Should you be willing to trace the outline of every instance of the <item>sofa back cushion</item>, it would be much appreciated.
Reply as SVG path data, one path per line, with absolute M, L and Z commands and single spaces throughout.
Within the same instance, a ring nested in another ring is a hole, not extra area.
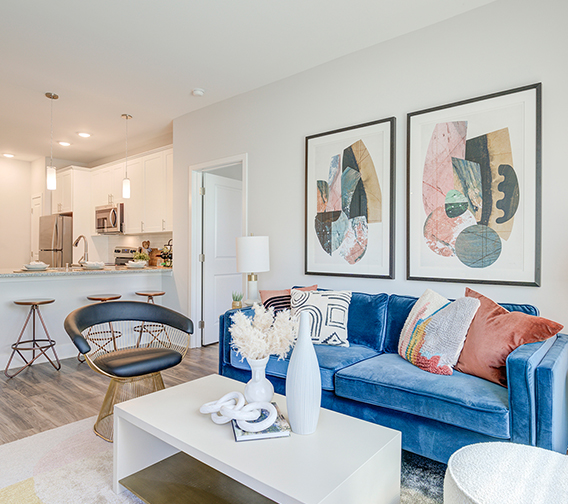
M 380 352 L 384 351 L 384 345 L 387 321 L 387 309 L 389 296 L 385 293 L 375 294 L 371 294 L 356 292 L 352 292 L 352 296 L 349 310 L 348 323 L 348 334 L 349 342 L 353 344 L 357 344 L 366 346 Z
M 398 344 L 401 332 L 406 320 L 418 298 L 411 296 L 405 296 L 393 294 L 389 296 L 388 303 L 388 314 L 386 324 L 386 332 L 383 350 L 387 353 L 398 353 Z M 500 305 L 509 311 L 515 311 L 538 316 L 539 312 L 537 308 L 528 304 L 523 304 L 501 303 Z

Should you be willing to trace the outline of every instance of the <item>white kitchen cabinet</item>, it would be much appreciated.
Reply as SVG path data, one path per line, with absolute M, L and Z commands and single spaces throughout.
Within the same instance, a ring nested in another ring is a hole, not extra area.
M 56 172 L 56 188 L 52 193 L 52 213 L 65 213 L 73 211 L 73 169 L 69 168 Z
M 159 232 L 163 230 L 166 213 L 166 172 L 163 152 L 159 152 L 142 159 L 144 178 L 144 198 L 143 221 L 143 232 Z
M 94 170 L 93 169 L 92 178 L 92 201 L 94 207 L 101 206 L 109 204 L 110 172 L 110 167 L 106 167 Z
M 94 206 L 100 206 L 119 203 L 124 201 L 122 197 L 122 181 L 125 175 L 124 168 L 124 162 L 123 162 L 93 170 L 92 179 L 92 197 Z M 131 163 L 129 160 L 129 169 Z
M 166 207 L 165 220 L 163 223 L 162 231 L 173 231 L 173 151 L 169 150 L 164 153 L 166 170 L 166 198 L 165 203 Z
M 172 231 L 173 211 L 172 201 L 173 191 L 173 152 L 171 148 L 128 159 L 128 175 L 131 187 L 131 196 L 128 200 L 121 197 L 122 181 L 125 175 L 124 161 L 92 170 L 92 194 L 93 206 L 97 206 L 120 203 L 124 203 L 125 215 L 125 224 L 124 228 L 126 234 L 136 234 Z
M 143 224 L 144 214 L 144 179 L 142 165 L 140 158 L 132 161 L 128 160 L 128 178 L 130 179 L 131 193 L 131 197 L 124 200 L 125 220 L 125 234 L 139 234 L 144 232 Z
M 91 193 L 90 189 L 91 183 L 91 170 L 83 167 L 69 166 L 56 171 L 56 188 L 52 193 L 52 213 L 70 213 L 78 210 L 83 211 L 91 206 Z

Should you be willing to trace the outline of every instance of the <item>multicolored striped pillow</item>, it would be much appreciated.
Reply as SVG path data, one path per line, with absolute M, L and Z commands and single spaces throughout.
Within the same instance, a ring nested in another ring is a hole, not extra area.
M 478 300 L 471 298 L 461 298 L 452 302 L 428 289 L 417 302 L 407 319 L 399 341 L 399 354 L 404 358 L 421 369 L 436 374 L 451 375 L 460 355 L 470 325 L 480 305 Z

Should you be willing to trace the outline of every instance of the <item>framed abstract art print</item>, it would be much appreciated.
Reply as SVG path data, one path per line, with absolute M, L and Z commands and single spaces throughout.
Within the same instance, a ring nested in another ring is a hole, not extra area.
M 350 276 L 394 279 L 394 251 L 395 129 L 396 119 L 392 117 L 381 120 L 306 137 L 306 191 L 305 214 L 305 273 L 315 275 Z
M 532 286 L 540 286 L 541 250 L 541 84 L 536 84 L 407 114 L 407 279 L 412 280 L 426 280 Z

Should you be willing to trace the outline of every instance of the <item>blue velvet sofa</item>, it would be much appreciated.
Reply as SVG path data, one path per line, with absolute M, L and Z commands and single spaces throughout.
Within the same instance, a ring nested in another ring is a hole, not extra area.
M 510 354 L 507 361 L 508 388 L 456 371 L 450 376 L 431 374 L 416 367 L 398 355 L 398 339 L 404 323 L 417 298 L 398 295 L 353 293 L 348 318 L 349 348 L 315 345 L 321 371 L 323 407 L 402 431 L 402 448 L 445 464 L 452 453 L 468 444 L 489 441 L 506 441 L 537 446 L 565 453 L 568 445 L 567 390 L 568 355 L 568 335 L 559 334 L 545 341 L 521 346 Z M 251 378 L 248 364 L 230 347 L 231 310 L 220 316 L 219 374 L 245 382 Z M 274 385 L 276 392 L 284 394 L 288 361 L 271 357 L 266 370 L 267 377 Z M 539 311 L 531 305 L 503 304 L 506 309 L 536 315 Z M 245 308 L 243 312 L 252 314 L 252 308 Z

